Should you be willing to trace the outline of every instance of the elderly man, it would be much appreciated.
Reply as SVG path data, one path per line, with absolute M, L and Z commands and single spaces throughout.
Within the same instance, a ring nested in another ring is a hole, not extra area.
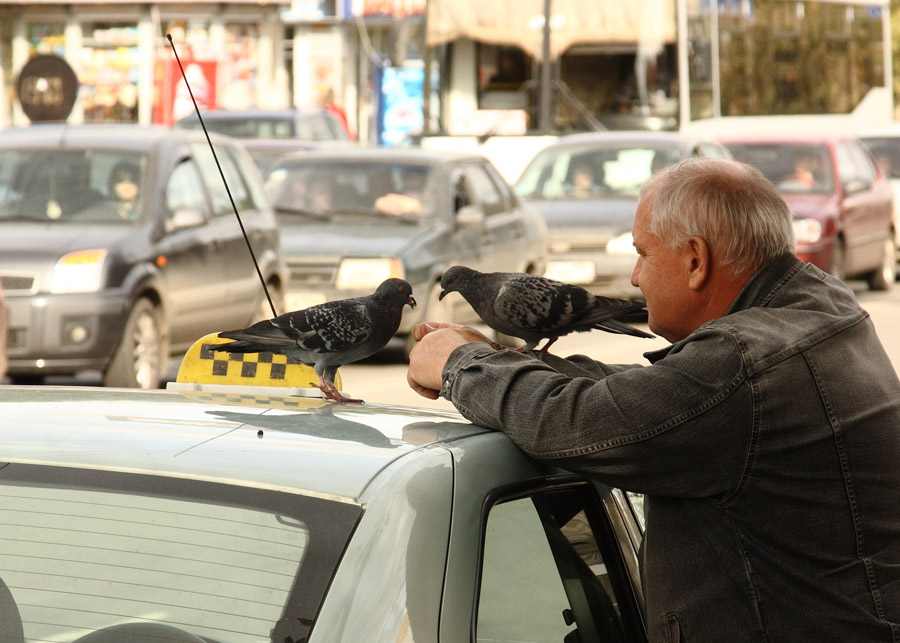
M 632 232 L 638 256 L 632 279 L 646 297 L 649 328 L 673 344 L 646 356 L 651 365 L 610 365 L 579 356 L 566 359 L 493 349 L 472 329 L 417 327 L 408 376 L 411 387 L 427 397 L 445 396 L 470 420 L 504 432 L 528 454 L 620 488 L 645 493 L 646 525 L 642 565 L 649 635 L 652 642 L 718 642 L 900 641 L 900 383 L 868 317 L 846 285 L 792 255 L 791 213 L 771 183 L 754 168 L 730 160 L 691 159 L 660 171 L 644 188 Z

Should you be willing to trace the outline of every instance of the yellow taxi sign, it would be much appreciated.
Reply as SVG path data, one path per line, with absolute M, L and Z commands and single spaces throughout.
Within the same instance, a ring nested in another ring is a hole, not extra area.
M 176 379 L 176 383 L 186 383 L 220 385 L 312 389 L 312 396 L 321 396 L 321 392 L 316 388 L 318 379 L 312 367 L 289 359 L 284 355 L 269 353 L 231 353 L 215 350 L 216 345 L 229 343 L 233 340 L 219 338 L 215 332 L 197 340 L 184 355 Z M 334 383 L 340 390 L 341 384 L 340 372 L 335 377 Z

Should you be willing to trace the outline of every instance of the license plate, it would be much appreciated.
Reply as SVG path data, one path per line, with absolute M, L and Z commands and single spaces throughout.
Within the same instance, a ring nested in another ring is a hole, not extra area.
M 595 270 L 594 263 L 590 261 L 549 261 L 544 276 L 551 279 L 573 284 L 592 284 L 595 278 Z
M 314 305 L 320 304 L 326 302 L 326 297 L 324 293 L 310 292 L 301 292 L 297 293 L 286 293 L 285 300 L 286 311 L 294 311 L 304 309 Z

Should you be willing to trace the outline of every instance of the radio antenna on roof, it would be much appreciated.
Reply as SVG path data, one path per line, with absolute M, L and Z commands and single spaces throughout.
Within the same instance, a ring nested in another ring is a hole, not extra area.
M 235 215 L 237 219 L 262 287 L 269 304 L 273 317 L 278 315 L 266 283 L 258 264 L 257 260 L 231 192 L 228 186 L 227 181 L 204 122 L 197 102 L 190 87 L 185 71 L 177 52 L 171 34 L 166 35 L 181 72 L 184 82 L 192 101 L 202 128 L 205 135 Z

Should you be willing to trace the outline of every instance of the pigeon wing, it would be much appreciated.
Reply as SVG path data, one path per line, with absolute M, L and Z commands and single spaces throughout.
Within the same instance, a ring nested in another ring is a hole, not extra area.
M 505 278 L 494 303 L 495 313 L 512 325 L 527 331 L 549 333 L 576 323 L 590 305 L 593 296 L 581 288 L 553 280 L 526 275 Z
M 303 349 L 317 353 L 338 353 L 350 350 L 366 341 L 372 333 L 372 321 L 363 302 L 351 299 L 324 303 L 272 320 L 293 343 Z

